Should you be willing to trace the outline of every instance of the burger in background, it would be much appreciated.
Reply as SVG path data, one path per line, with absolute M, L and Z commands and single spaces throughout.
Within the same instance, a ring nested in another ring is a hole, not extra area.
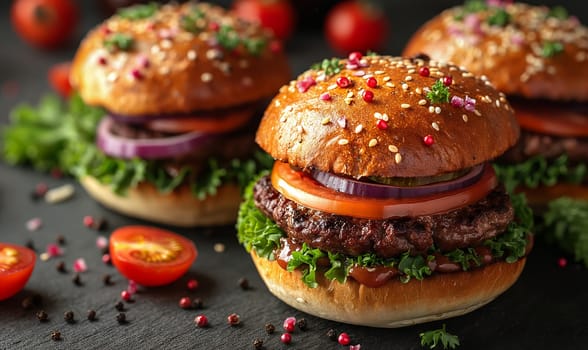
M 250 253 L 261 277 L 274 295 L 291 306 L 313 315 L 341 322 L 378 327 L 398 327 L 460 315 L 471 311 L 491 301 L 511 286 L 522 272 L 532 239 L 530 235 L 531 213 L 519 196 L 510 197 L 498 183 L 493 168 L 488 163 L 515 144 L 520 133 L 512 109 L 502 93 L 498 93 L 489 83 L 456 66 L 418 56 L 410 59 L 384 56 L 365 56 L 355 52 L 346 59 L 324 60 L 281 89 L 267 108 L 256 135 L 256 142 L 276 160 L 271 172 L 250 185 L 240 210 L 237 226 L 239 240 Z
M 90 32 L 81 44 L 73 60 L 70 81 L 86 104 L 105 108 L 107 114 L 99 123 L 95 144 L 71 144 L 67 152 L 70 164 L 75 164 L 75 173 L 89 194 L 106 206 L 127 215 L 167 224 L 182 226 L 226 224 L 234 221 L 241 193 L 238 185 L 258 171 L 254 163 L 246 161 L 254 152 L 253 134 L 258 121 L 255 117 L 267 101 L 289 77 L 289 69 L 280 45 L 274 45 L 274 38 L 259 26 L 237 19 L 220 7 L 204 3 L 158 5 L 152 3 L 123 9 Z
M 409 41 L 404 51 L 405 56 L 423 52 L 433 58 L 450 62 L 465 67 L 475 74 L 487 77 L 497 89 L 505 93 L 511 102 L 521 129 L 521 137 L 516 145 L 500 159 L 497 171 L 508 190 L 525 191 L 531 205 L 541 210 L 548 209 L 543 222 L 549 229 L 546 233 L 556 229 L 560 232 L 555 239 L 579 260 L 588 264 L 588 246 L 584 248 L 580 234 L 588 229 L 588 29 L 562 7 L 533 6 L 509 1 L 467 1 L 464 5 L 448 9 L 422 26 Z

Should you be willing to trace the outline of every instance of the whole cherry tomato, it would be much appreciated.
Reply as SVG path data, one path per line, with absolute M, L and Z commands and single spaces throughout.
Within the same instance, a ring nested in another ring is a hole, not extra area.
M 335 50 L 345 54 L 355 51 L 365 52 L 369 50 L 377 50 L 383 47 L 388 35 L 389 25 L 389 21 L 383 12 L 379 9 L 368 3 L 361 2 L 356 0 L 350 0 L 338 4 L 331 9 L 327 15 L 325 25 L 325 34 L 329 43 Z
M 295 23 L 295 13 L 291 3 L 287 0 L 236 0 L 233 5 L 233 9 L 237 16 L 248 21 L 260 23 L 264 27 L 272 30 L 274 34 L 278 39 L 283 40 L 289 38 L 293 31 Z
M 29 43 L 35 46 L 48 49 L 61 45 L 69 39 L 74 31 L 78 20 L 78 9 L 74 1 L 70 0 L 15 0 L 11 9 L 11 18 L 13 26 L 18 34 Z
M 72 92 L 72 87 L 69 80 L 69 76 L 71 67 L 71 62 L 67 62 L 59 63 L 54 65 L 49 69 L 48 74 L 48 79 L 52 88 L 62 96 L 66 98 L 70 96 Z

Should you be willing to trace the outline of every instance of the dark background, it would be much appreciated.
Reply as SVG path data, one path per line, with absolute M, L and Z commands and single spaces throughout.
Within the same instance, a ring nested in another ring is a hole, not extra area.
M 143 222 L 114 214 L 95 203 L 76 185 L 77 193 L 71 201 L 55 205 L 31 201 L 29 195 L 37 183 L 46 182 L 50 187 L 75 181 L 71 179 L 59 179 L 24 168 L 13 168 L 0 161 L 0 241 L 22 244 L 32 239 L 39 253 L 60 234 L 67 240 L 63 257 L 45 262 L 38 260 L 35 270 L 25 289 L 14 297 L 0 302 L 0 349 L 109 349 L 114 348 L 151 349 L 216 349 L 251 348 L 254 338 L 263 338 L 267 349 L 344 349 L 324 334 L 330 328 L 350 333 L 352 344 L 360 343 L 363 349 L 420 349 L 418 333 L 447 324 L 448 330 L 460 337 L 463 349 L 585 349 L 588 339 L 586 269 L 573 263 L 562 269 L 556 264 L 561 252 L 538 241 L 521 278 L 512 288 L 492 303 L 473 313 L 454 319 L 399 329 L 378 329 L 346 325 L 318 319 L 298 312 L 271 296 L 259 278 L 249 257 L 237 243 L 233 227 L 206 229 L 174 229 L 195 241 L 200 254 L 187 276 L 170 286 L 141 290 L 133 304 L 127 304 L 128 325 L 117 325 L 114 306 L 127 283 L 114 269 L 103 264 L 95 242 L 98 234 L 107 235 L 116 227 Z M 71 44 L 60 50 L 40 51 L 27 46 L 12 30 L 9 18 L 10 1 L 0 1 L 0 124 L 7 124 L 9 111 L 20 102 L 36 103 L 40 96 L 50 91 L 45 73 L 52 64 L 70 59 L 84 33 L 104 17 L 99 1 L 81 1 L 81 23 Z M 303 11 L 298 16 L 304 20 L 287 48 L 294 75 L 300 73 L 313 63 L 334 55 L 324 40 L 320 24 L 321 16 L 334 1 L 296 1 Z M 381 1 L 392 23 L 389 42 L 384 53 L 399 54 L 410 35 L 425 21 L 443 9 L 462 1 Z M 310 325 L 307 332 L 296 331 L 290 346 L 279 343 L 279 331 L 270 336 L 264 334 L 264 323 L 271 322 L 279 329 L 287 316 L 305 317 Z M 177 305 L 181 296 L 202 297 L 211 328 L 197 329 L 192 321 L 198 312 L 181 310 Z M 61 274 L 54 269 L 56 262 L 63 260 L 70 271 L 74 260 L 80 256 L 86 259 L 90 270 L 82 274 L 83 286 L 77 288 L 71 281 L 73 273 Z M 49 323 L 39 323 L 34 315 L 36 308 L 25 310 L 20 305 L 23 298 L 38 293 L 43 297 L 43 308 L 49 315 Z M 579 0 L 559 2 L 584 23 L 588 21 L 588 3 Z M 102 233 L 83 227 L 83 215 L 104 216 L 110 228 Z M 24 224 L 34 216 L 43 219 L 43 228 L 29 233 Z M 242 326 L 232 328 L 226 325 L 226 316 L 234 312 L 241 314 Z M 184 286 L 189 278 L 199 279 L 201 286 L 196 292 L 188 292 Z M 98 321 L 91 323 L 85 319 L 86 311 L 92 308 L 98 312 Z M 68 325 L 63 319 L 63 313 L 70 310 L 75 313 L 76 323 Z M 112 273 L 115 284 L 109 287 L 102 285 L 102 275 Z M 242 276 L 250 280 L 251 290 L 241 290 L 237 283 Z M 63 341 L 55 342 L 49 337 L 52 330 L 61 330 Z M 223 243 L 227 250 L 220 254 L 213 250 L 214 243 Z M 531 2 L 553 5 L 555 1 Z

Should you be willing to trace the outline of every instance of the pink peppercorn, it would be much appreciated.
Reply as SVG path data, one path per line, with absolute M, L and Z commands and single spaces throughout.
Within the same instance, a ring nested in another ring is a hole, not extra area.
M 338 343 L 345 346 L 346 344 L 347 346 L 350 342 L 350 338 L 348 334 L 344 332 L 338 336 Z
M 346 88 L 350 86 L 351 84 L 351 82 L 348 77 L 342 76 L 338 78 L 337 78 L 336 82 L 339 87 L 342 88 Z
M 351 52 L 348 57 L 349 61 L 355 62 L 359 62 L 362 58 L 364 56 L 360 53 L 362 52 Z
M 134 69 L 132 70 L 131 71 L 131 76 L 137 80 L 140 80 L 144 78 L 144 76 L 142 72 L 138 69 Z
M 319 96 L 320 100 L 325 101 L 330 101 L 331 99 L 331 97 L 329 93 L 327 92 L 323 93 Z
M 88 270 L 87 265 L 84 259 L 83 258 L 79 258 L 74 261 L 73 268 L 74 271 L 79 273 L 80 272 L 84 272 Z
M 446 86 L 450 86 L 452 84 L 453 80 L 451 76 L 446 76 L 442 78 L 442 83 Z
M 367 79 L 366 84 L 371 88 L 376 88 L 378 84 L 378 83 L 376 79 L 377 78 L 371 77 Z
M 376 123 L 377 128 L 381 130 L 385 130 L 389 127 L 388 126 L 387 122 L 381 119 L 378 119 Z
M 103 254 L 102 259 L 101 257 L 102 262 L 108 265 L 110 265 L 112 262 L 110 254 Z
M 94 223 L 95 220 L 94 219 L 92 216 L 86 215 L 85 217 L 84 215 L 83 222 L 84 226 L 88 227 L 92 227 Z
M 423 77 L 428 77 L 430 75 L 430 71 L 428 67 L 427 67 L 424 66 L 419 68 L 419 75 Z
M 564 257 L 562 257 L 558 259 L 557 263 L 560 268 L 563 268 L 567 266 L 568 262 L 566 258 Z
M 295 329 L 296 322 L 296 318 L 294 317 L 289 317 L 285 319 L 283 325 L 284 330 L 285 330 L 289 333 L 293 332 Z
M 193 291 L 197 289 L 199 285 L 199 282 L 195 279 L 191 279 L 187 282 L 187 286 L 188 290 Z
M 121 299 L 128 302 L 129 300 L 130 302 L 132 298 L 132 294 L 127 290 L 124 290 L 122 291 L 121 292 Z
M 204 315 L 199 315 L 195 317 L 195 322 L 197 326 L 197 327 L 201 328 L 209 326 L 208 325 L 208 320 L 206 316 Z
M 188 309 L 192 308 L 192 302 L 190 298 L 188 297 L 182 297 L 179 302 L 179 306 L 183 309 Z
M 292 340 L 292 337 L 290 333 L 283 333 L 280 337 L 281 342 L 285 344 L 290 344 Z
M 234 312 L 227 317 L 227 321 L 229 325 L 234 326 L 239 325 L 240 323 L 240 316 Z
M 368 90 L 364 90 L 362 93 L 362 97 L 365 102 L 372 102 L 374 97 L 374 93 L 372 91 Z
M 426 135 L 423 139 L 424 144 L 428 146 L 430 146 L 434 144 L 434 139 L 432 135 Z

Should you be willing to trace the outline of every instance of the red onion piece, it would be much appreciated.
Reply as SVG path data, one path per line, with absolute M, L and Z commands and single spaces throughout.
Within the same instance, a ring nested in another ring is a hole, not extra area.
M 114 121 L 108 117 L 104 117 L 98 126 L 96 142 L 98 147 L 106 154 L 114 157 L 128 159 L 136 157 L 147 159 L 158 159 L 176 157 L 190 153 L 202 145 L 204 141 L 208 140 L 211 136 L 207 134 L 196 132 L 191 132 L 169 137 L 153 139 L 133 139 L 121 137 L 113 134 L 111 130 Z
M 311 173 L 315 180 L 324 186 L 340 192 L 356 196 L 372 198 L 407 198 L 422 197 L 463 188 L 472 185 L 480 179 L 483 173 L 484 165 L 478 165 L 465 175 L 454 180 L 442 182 L 421 186 L 405 187 L 365 182 L 329 173 L 316 170 Z

